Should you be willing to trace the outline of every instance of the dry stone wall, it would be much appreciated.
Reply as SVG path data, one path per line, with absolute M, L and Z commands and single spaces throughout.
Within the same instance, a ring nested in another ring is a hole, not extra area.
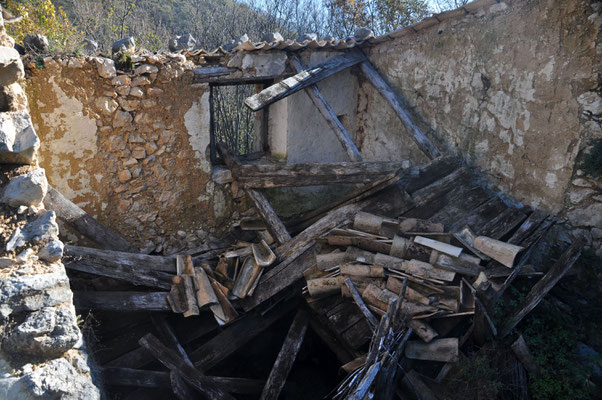
M 233 213 L 231 193 L 210 179 L 212 170 L 209 154 L 210 128 L 209 86 L 193 82 L 193 62 L 178 54 L 154 56 L 133 56 L 134 70 L 129 72 L 121 72 L 111 59 L 99 57 L 46 58 L 41 65 L 29 64 L 27 91 L 32 103 L 32 120 L 43 143 L 40 153 L 40 165 L 46 168 L 51 185 L 92 215 L 115 230 L 144 252 L 162 252 L 169 253 L 199 245 L 210 235 L 218 236 L 228 230 Z
M 444 150 L 457 154 L 481 171 L 488 182 L 513 199 L 564 216 L 577 229 L 583 228 L 587 238 L 600 238 L 602 231 L 602 182 L 599 177 L 589 176 L 580 168 L 581 160 L 591 148 L 591 140 L 602 138 L 601 118 L 602 110 L 600 67 L 602 63 L 602 2 L 586 0 L 536 0 L 514 1 L 479 0 L 460 9 L 434 19 L 417 31 L 409 28 L 391 35 L 369 51 L 370 59 L 407 102 L 419 122 Z M 379 142 L 396 144 L 405 136 L 395 115 L 367 82 L 360 85 L 357 129 L 365 136 L 363 147 L 375 148 Z M 380 146 L 378 152 L 397 152 L 396 146 Z M 411 156 L 413 145 L 405 153 Z
M 59 231 L 54 211 L 44 210 L 43 201 L 48 189 L 48 183 L 44 169 L 39 168 L 37 161 L 40 143 L 27 110 L 27 100 L 19 82 L 24 76 L 23 65 L 19 55 L 12 47 L 0 46 L 0 157 L 0 399 L 100 399 L 100 393 L 92 380 L 82 337 L 78 324 L 68 279 L 62 262 L 63 244 L 58 238 Z M 0 13 L 0 44 L 11 46 L 11 39 L 6 35 Z

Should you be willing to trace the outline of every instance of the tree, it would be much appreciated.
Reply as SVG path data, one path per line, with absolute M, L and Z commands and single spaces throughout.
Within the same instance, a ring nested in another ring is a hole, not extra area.
M 396 30 L 421 20 L 431 14 L 426 0 L 325 0 L 325 4 L 332 22 L 331 31 L 334 36 L 342 37 L 351 35 L 358 27 L 366 27 L 371 29 L 377 35 Z M 455 1 L 453 0 L 439 0 L 442 1 Z
M 43 34 L 48 38 L 51 51 L 70 51 L 74 50 L 81 40 L 81 32 L 71 24 L 65 13 L 61 7 L 56 8 L 50 0 L 26 0 L 20 1 L 12 0 L 8 0 L 4 7 L 15 15 L 23 17 L 19 22 L 12 24 L 6 26 L 8 34 L 12 36 L 18 43 L 22 43 L 25 36 L 30 33 Z

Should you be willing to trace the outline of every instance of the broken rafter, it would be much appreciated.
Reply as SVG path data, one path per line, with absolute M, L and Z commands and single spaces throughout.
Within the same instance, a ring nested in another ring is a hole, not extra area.
M 301 310 L 297 312 L 283 345 L 274 364 L 261 395 L 260 400 L 276 400 L 278 397 L 283 387 L 303 341 L 309 320 L 307 312 Z
M 171 350 L 162 344 L 153 334 L 148 334 L 139 340 L 139 344 L 146 349 L 159 361 L 171 370 L 178 373 L 185 380 L 195 388 L 209 400 L 234 400 L 234 398 L 230 395 L 214 381 L 197 370 L 180 357 L 179 357 L 175 351 Z
M 502 338 L 509 334 L 528 313 L 535 308 L 560 279 L 566 274 L 575 263 L 580 256 L 583 245 L 581 241 L 577 241 L 567 249 L 560 258 L 550 269 L 543 278 L 534 285 L 519 308 L 507 319 L 502 329 L 501 336 Z
M 280 164 L 240 165 L 232 169 L 233 178 L 244 188 L 265 188 L 309 186 L 335 184 L 368 184 L 381 179 L 394 176 L 402 167 L 402 163 L 396 162 L 342 162 L 335 163 L 291 164 L 292 165 Z
M 45 208 L 56 212 L 58 218 L 84 236 L 106 249 L 130 252 L 135 250 L 128 242 L 112 230 L 101 224 L 79 207 L 64 196 L 54 188 L 50 187 L 44 199 L 44 204 Z
M 419 148 L 431 159 L 439 157 L 440 153 L 428 137 L 422 131 L 413 120 L 410 114 L 404 107 L 392 88 L 388 85 L 368 59 L 360 64 L 362 71 L 366 77 L 377 90 L 389 103 L 406 128 L 408 132 Z
M 308 95 L 313 103 L 325 119 L 327 123 L 333 130 L 337 138 L 345 150 L 350 160 L 358 162 L 363 160 L 362 159 L 361 155 L 350 134 L 345 128 L 316 85 L 312 85 L 304 90 Z M 291 62 L 292 66 L 296 73 L 300 73 L 305 69 L 301 62 L 297 58 L 293 56 Z
M 245 103 L 252 111 L 257 111 L 273 103 L 299 91 L 324 79 L 342 70 L 366 60 L 364 53 L 354 51 L 331 59 L 307 70 L 304 70 L 289 78 L 283 80 L 246 99 Z
M 252 189 L 245 189 L 245 192 L 249 198 L 254 202 L 255 207 L 266 223 L 270 232 L 279 244 L 283 244 L 291 239 L 290 235 L 265 196 L 259 191 Z M 240 164 L 236 156 L 231 153 L 226 146 L 221 143 L 216 145 L 220 155 L 230 170 L 235 170 Z

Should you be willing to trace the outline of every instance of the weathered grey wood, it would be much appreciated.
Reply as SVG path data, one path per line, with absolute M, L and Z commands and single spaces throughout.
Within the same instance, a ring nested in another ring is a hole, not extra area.
M 327 102 L 318 88 L 317 85 L 312 85 L 304 90 L 306 91 L 312 102 L 323 116 L 328 124 L 334 132 L 337 138 L 345 150 L 350 160 L 358 162 L 362 160 L 360 153 L 351 136 L 342 124 L 334 111 Z M 291 64 L 296 73 L 300 73 L 305 69 L 304 67 L 297 57 L 293 56 L 291 60 Z
M 69 245 L 65 245 L 64 254 L 69 261 L 79 261 L 86 262 L 91 259 L 98 265 L 102 265 L 110 268 L 119 266 L 124 267 L 130 267 L 134 270 L 150 270 L 167 272 L 171 274 L 176 274 L 176 256 L 156 256 L 134 253 L 97 249 L 86 247 Z
M 173 329 L 166 320 L 163 315 L 155 314 L 151 314 L 151 319 L 155 327 L 161 336 L 164 342 L 168 344 L 168 346 L 177 351 L 180 355 L 189 365 L 193 365 L 188 356 L 186 352 L 180 343 Z
M 543 278 L 534 285 L 522 303 L 517 309 L 506 321 L 501 331 L 502 338 L 509 334 L 528 313 L 534 309 L 555 285 L 571 268 L 580 256 L 583 246 L 582 242 L 578 240 L 568 248 L 554 265 L 550 269 Z
M 453 156 L 441 156 L 422 166 L 412 167 L 407 170 L 404 170 L 400 178 L 399 184 L 410 194 L 412 194 L 418 190 L 423 188 L 448 175 L 459 167 L 459 162 Z
M 123 238 L 115 232 L 101 224 L 83 210 L 61 194 L 55 189 L 50 187 L 44 199 L 44 205 L 46 209 L 55 211 L 58 218 L 84 236 L 106 249 L 129 252 L 136 250 Z
M 295 360 L 304 338 L 307 328 L 309 320 L 308 314 L 304 311 L 300 309 L 297 313 L 290 328 L 280 351 L 271 371 L 259 400 L 277 400 Z
M 234 322 L 213 338 L 199 347 L 189 354 L 190 358 L 196 367 L 203 371 L 209 370 L 223 360 L 240 348 L 269 327 L 278 320 L 289 313 L 294 304 L 290 302 L 286 302 L 273 309 L 268 313 L 262 316 L 253 314 L 248 314 Z
M 342 70 L 364 61 L 366 56 L 362 53 L 353 51 L 331 59 L 319 65 L 303 71 L 291 77 L 277 83 L 246 99 L 245 103 L 252 111 L 257 111 L 273 103 L 299 91 L 324 79 Z
M 535 231 L 540 224 L 542 224 L 547 217 L 546 213 L 539 211 L 535 211 L 529 215 L 529 216 L 509 239 L 508 243 L 519 245 L 525 239 Z
M 389 103 L 406 128 L 408 132 L 420 149 L 431 159 L 439 157 L 440 153 L 431 141 L 416 124 L 408 111 L 404 107 L 392 88 L 388 85 L 368 59 L 360 64 L 361 70 L 366 77 L 377 90 Z
M 520 224 L 527 218 L 527 215 L 519 209 L 514 207 L 509 207 L 495 218 L 477 230 L 478 236 L 485 236 L 500 240 Z
M 190 384 L 196 388 L 206 399 L 211 400 L 233 400 L 235 399 L 224 390 L 218 386 L 210 379 L 188 364 L 172 350 L 163 345 L 158 339 L 151 334 L 148 334 L 139 340 L 140 345 L 149 351 L 155 358 L 172 371 L 176 372 Z
M 465 185 L 471 178 L 469 171 L 465 168 L 460 168 L 427 186 L 423 187 L 412 194 L 412 198 L 417 206 L 427 206 L 432 203 L 435 202 L 449 192 L 461 185 Z
M 457 361 L 459 356 L 459 342 L 458 338 L 435 339 L 429 343 L 425 343 L 417 341 L 408 341 L 405 348 L 405 353 L 406 357 L 413 359 L 434 361 L 453 362 Z
M 354 390 L 346 399 L 351 400 L 360 400 L 364 399 L 368 392 L 372 384 L 376 378 L 381 366 L 381 362 L 376 362 L 369 367 L 362 379 Z
M 255 207 L 266 223 L 270 232 L 276 241 L 280 244 L 282 244 L 290 240 L 291 238 L 284 225 L 278 217 L 266 197 L 259 191 L 252 189 L 245 189 L 245 192 L 252 201 Z M 231 153 L 225 145 L 218 143 L 217 149 L 227 166 L 234 172 L 240 165 L 240 163 L 236 156 Z
M 396 162 L 343 162 L 337 163 L 289 164 L 242 164 L 232 169 L 232 174 L 235 180 L 244 188 L 258 188 L 293 187 L 338 184 L 369 184 L 376 180 L 384 178 L 392 174 L 397 174 L 402 167 L 402 163 Z
M 137 285 L 161 289 L 170 289 L 171 285 L 171 278 L 173 275 L 165 272 L 153 270 L 143 270 L 132 267 L 119 264 L 108 265 L 102 260 L 92 258 L 88 258 L 77 261 L 68 258 L 63 260 L 65 267 L 71 270 L 102 276 L 108 277 L 128 282 Z
M 251 189 L 246 189 L 245 192 L 252 201 L 256 209 L 265 221 L 270 232 L 279 244 L 285 243 L 291 239 L 290 235 L 265 196 L 259 191 Z
M 365 304 L 360 294 L 355 287 L 351 279 L 347 278 L 344 281 L 351 294 L 353 299 L 360 310 L 369 322 L 373 329 L 378 326 L 378 321 L 374 315 L 370 311 Z
M 92 292 L 74 291 L 74 303 L 76 308 L 80 310 L 86 310 L 90 309 L 97 310 L 122 312 L 155 311 L 172 311 L 166 299 L 168 292 Z

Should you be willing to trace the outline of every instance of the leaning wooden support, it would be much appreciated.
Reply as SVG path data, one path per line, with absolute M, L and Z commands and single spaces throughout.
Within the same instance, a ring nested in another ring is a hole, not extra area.
M 257 111 L 273 103 L 314 84 L 342 70 L 366 60 L 364 53 L 354 51 L 331 59 L 319 65 L 303 71 L 291 77 L 276 83 L 273 85 L 252 96 L 245 99 L 245 103 L 252 111 Z
M 416 124 L 408 111 L 404 107 L 392 88 L 388 85 L 368 59 L 360 64 L 363 73 L 366 77 L 377 90 L 389 103 L 406 128 L 408 132 L 421 150 L 431 159 L 439 157 L 440 153 L 431 141 Z
M 347 130 L 346 130 L 333 110 L 327 102 L 316 85 L 312 85 L 304 90 L 306 91 L 312 102 L 323 116 L 328 124 L 334 132 L 337 138 L 345 150 L 350 160 L 358 162 L 363 160 L 358 149 Z M 296 73 L 300 73 L 305 69 L 304 67 L 297 57 L 293 56 L 291 62 L 291 64 Z
M 45 208 L 56 212 L 58 218 L 87 238 L 105 249 L 128 252 L 136 251 L 126 240 L 113 231 L 97 221 L 83 210 L 68 199 L 55 189 L 50 187 L 44 199 L 44 204 Z
M 378 326 L 378 321 L 374 315 L 370 311 L 367 307 L 362 298 L 360 294 L 355 287 L 351 279 L 347 277 L 344 282 L 351 294 L 353 299 L 360 310 L 369 322 L 373 330 Z
M 309 320 L 308 314 L 304 311 L 298 311 L 288 332 L 287 336 L 269 375 L 260 398 L 260 400 L 276 400 L 278 397 L 283 387 L 303 341 Z
M 565 275 L 580 257 L 583 245 L 581 241 L 577 241 L 565 251 L 561 257 L 550 269 L 543 278 L 534 285 L 519 308 L 508 318 L 503 327 L 501 333 L 502 338 L 509 334 L 528 313 L 535 308 L 560 279 Z
M 245 192 L 249 198 L 253 201 L 255 207 L 266 223 L 270 232 L 279 244 L 282 244 L 290 240 L 291 238 L 284 225 L 275 212 L 266 197 L 259 191 L 252 189 L 246 189 Z M 224 144 L 220 143 L 216 145 L 220 155 L 228 167 L 232 170 L 236 169 L 240 164 L 235 155 L 230 152 Z
M 191 366 L 187 362 L 177 355 L 175 351 L 171 350 L 162 344 L 153 334 L 148 334 L 139 340 L 139 344 L 150 352 L 159 361 L 171 370 L 176 372 L 190 384 L 194 387 L 208 400 L 218 399 L 229 400 L 234 400 L 234 398 L 221 388 L 216 385 L 216 383 Z

